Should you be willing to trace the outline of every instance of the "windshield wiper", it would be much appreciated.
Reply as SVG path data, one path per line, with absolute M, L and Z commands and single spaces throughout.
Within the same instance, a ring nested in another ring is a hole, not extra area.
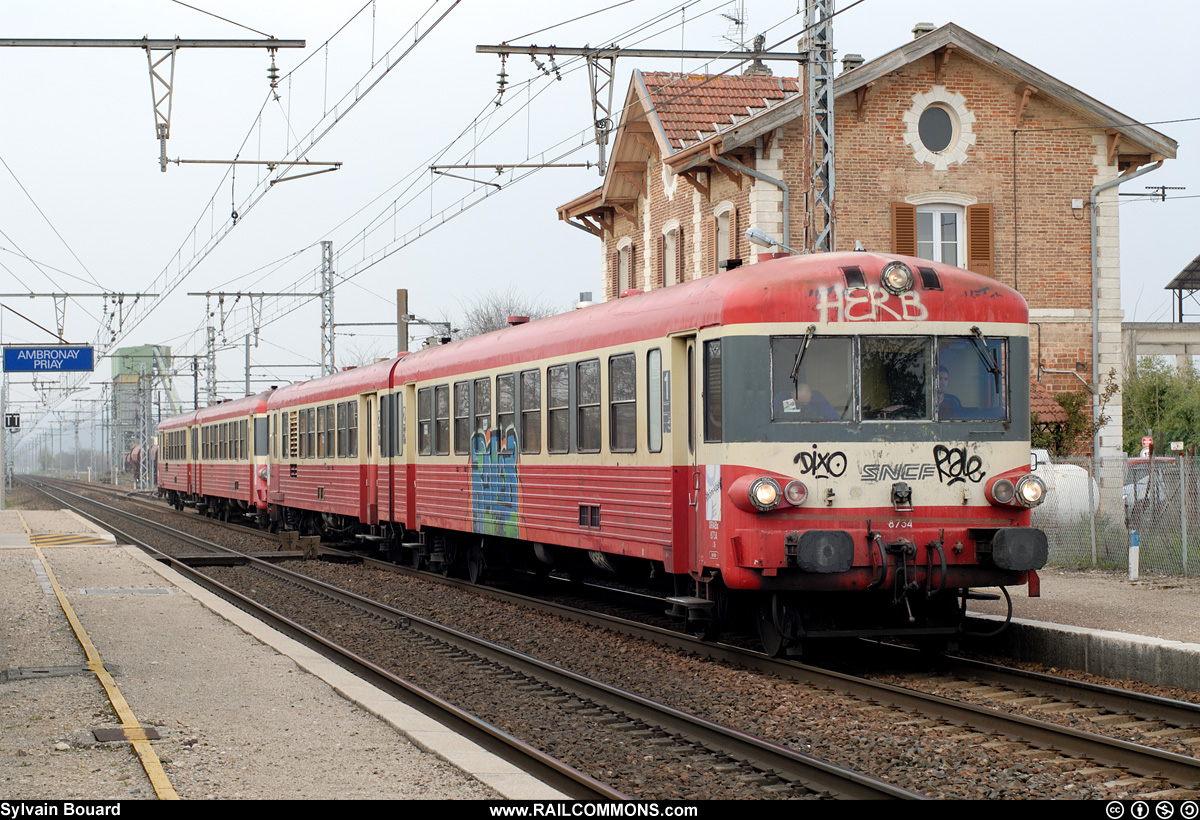
M 793 367 L 791 371 L 791 379 L 796 387 L 798 387 L 798 375 L 806 351 L 815 333 L 816 329 L 816 325 L 811 325 L 807 328 L 804 340 L 797 352 Z
M 995 359 L 995 351 L 989 351 L 986 339 L 977 325 L 971 328 L 973 345 L 989 373 L 993 375 L 997 394 L 1000 390 L 1000 379 L 1001 373 L 998 363 Z

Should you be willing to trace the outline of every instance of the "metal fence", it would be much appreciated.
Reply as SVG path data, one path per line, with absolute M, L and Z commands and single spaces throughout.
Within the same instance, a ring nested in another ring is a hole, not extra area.
M 1049 492 L 1046 502 L 1032 512 L 1033 524 L 1046 532 L 1049 540 L 1049 561 L 1052 565 L 1128 570 L 1130 561 L 1130 545 L 1137 542 L 1139 572 L 1191 576 L 1200 575 L 1200 458 L 1158 456 L 1152 461 L 1147 458 L 1055 459 L 1053 464 L 1038 464 L 1036 474 L 1047 482 Z

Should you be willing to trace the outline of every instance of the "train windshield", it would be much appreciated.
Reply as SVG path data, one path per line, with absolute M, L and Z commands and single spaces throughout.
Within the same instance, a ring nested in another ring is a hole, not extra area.
M 772 374 L 772 422 L 898 421 L 902 420 L 951 421 L 1004 420 L 1008 418 L 1008 345 L 1005 339 L 988 339 L 976 332 L 972 336 L 953 337 L 875 336 L 849 337 L 779 336 L 771 338 Z

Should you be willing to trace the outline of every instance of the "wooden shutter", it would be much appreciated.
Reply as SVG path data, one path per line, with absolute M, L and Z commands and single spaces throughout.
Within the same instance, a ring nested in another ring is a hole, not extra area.
M 966 268 L 974 272 L 995 278 L 993 207 L 990 203 L 966 207 Z
M 608 280 L 606 288 L 607 294 L 607 299 L 614 299 L 619 297 L 618 288 L 619 250 L 614 248 L 610 255 L 610 263 L 608 275 Z
M 739 246 L 739 214 L 736 206 L 729 211 L 729 259 L 740 259 Z
M 711 226 L 710 249 L 710 273 L 714 274 L 719 272 L 719 249 L 718 245 L 719 229 L 719 221 L 715 213 L 709 221 Z
M 685 269 L 684 260 L 685 256 L 684 249 L 684 229 L 682 223 L 677 230 L 676 235 L 676 268 L 675 283 L 678 284 L 684 282 L 684 273 Z
M 916 206 L 905 203 L 897 202 L 892 204 L 892 252 L 900 255 L 917 256 Z
M 655 273 L 654 288 L 660 288 L 664 286 L 665 282 L 665 268 L 666 260 L 665 256 L 666 238 L 664 234 L 660 233 L 657 240 L 658 252 L 658 262 Z
M 641 286 L 638 271 L 636 265 L 636 246 L 632 244 L 629 247 L 629 289 L 639 289 Z

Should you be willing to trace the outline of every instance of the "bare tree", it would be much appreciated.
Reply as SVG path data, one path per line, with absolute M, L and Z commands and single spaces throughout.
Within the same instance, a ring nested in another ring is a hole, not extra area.
M 527 316 L 531 320 L 541 319 L 562 312 L 562 308 L 557 307 L 540 298 L 531 297 L 518 293 L 514 286 L 510 284 L 502 289 L 493 289 L 465 302 L 460 302 L 463 307 L 463 317 L 454 333 L 455 338 L 466 338 L 506 327 L 510 316 Z
M 367 337 L 360 341 L 350 342 L 339 348 L 337 359 L 338 368 L 353 367 L 362 367 L 373 363 L 381 358 L 388 358 L 396 355 L 390 348 L 394 348 L 395 344 L 376 339 L 371 339 Z

